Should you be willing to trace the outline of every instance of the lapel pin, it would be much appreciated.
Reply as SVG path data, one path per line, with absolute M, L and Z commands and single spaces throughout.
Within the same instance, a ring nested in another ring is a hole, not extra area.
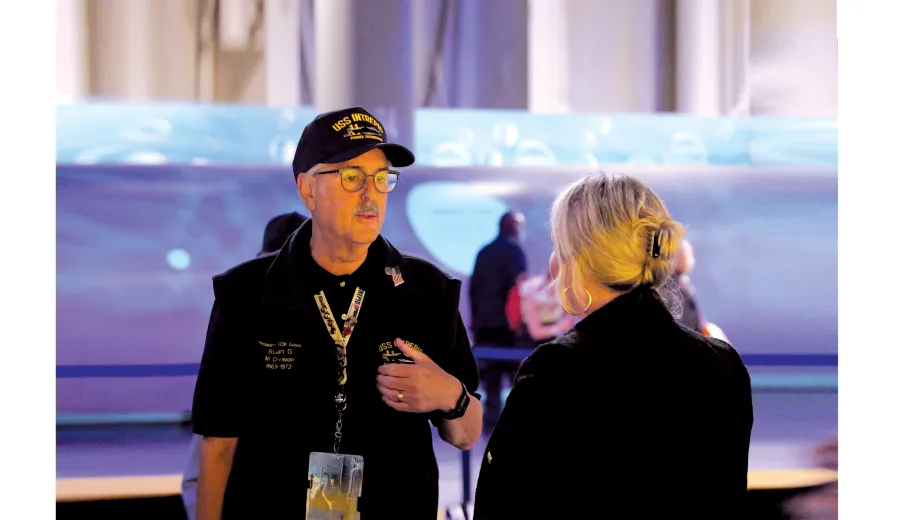
M 391 276 L 393 282 L 395 287 L 401 285 L 404 281 L 399 268 L 397 267 L 385 267 L 385 273 Z

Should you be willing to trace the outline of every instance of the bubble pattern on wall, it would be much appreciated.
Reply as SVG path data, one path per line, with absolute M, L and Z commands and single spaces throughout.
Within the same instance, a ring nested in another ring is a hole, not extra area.
M 837 120 L 820 118 L 714 118 L 671 115 L 567 114 L 534 114 L 523 111 L 437 109 L 420 109 L 415 112 L 415 150 L 419 165 L 445 167 L 484 166 L 578 166 L 599 167 L 607 165 L 702 165 L 837 166 Z M 317 114 L 313 108 L 285 109 L 221 105 L 94 103 L 58 105 L 57 156 L 58 163 L 95 164 L 202 164 L 281 165 L 290 163 L 303 127 Z

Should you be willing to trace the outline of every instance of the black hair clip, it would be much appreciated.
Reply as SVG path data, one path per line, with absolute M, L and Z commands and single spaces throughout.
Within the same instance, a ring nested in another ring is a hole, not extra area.
M 662 233 L 660 229 L 656 229 L 652 234 L 650 248 L 649 253 L 652 258 L 656 258 L 660 257 L 661 253 L 661 247 Z

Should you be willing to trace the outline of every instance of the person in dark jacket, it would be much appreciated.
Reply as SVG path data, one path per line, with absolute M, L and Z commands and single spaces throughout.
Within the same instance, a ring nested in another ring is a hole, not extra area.
M 679 325 L 662 301 L 657 290 L 673 275 L 672 258 L 682 239 L 683 228 L 672 220 L 664 204 L 647 186 L 631 178 L 602 173 L 579 180 L 557 198 L 550 214 L 554 252 L 549 263 L 566 312 L 583 317 L 570 332 L 540 346 L 524 361 L 484 455 L 475 496 L 475 518 L 486 520 L 517 518 L 680 518 L 745 519 L 749 444 L 753 415 L 749 374 L 736 351 L 726 343 Z
M 497 237 L 478 252 L 470 281 L 469 290 L 471 314 L 471 324 L 475 346 L 512 347 L 516 345 L 516 331 L 509 324 L 506 312 L 506 305 L 512 289 L 526 279 L 527 258 L 520 243 L 524 233 L 525 217 L 520 213 L 510 211 L 503 214 L 499 222 L 499 231 Z M 480 373 L 485 393 L 484 430 L 489 433 L 500 414 L 501 406 L 502 378 L 507 377 L 511 380 L 519 365 L 517 361 L 487 359 L 480 362 Z
M 470 279 L 469 291 L 471 311 L 471 325 L 475 344 L 489 344 L 495 346 L 513 346 L 515 341 L 515 331 L 511 329 L 506 316 L 505 308 L 510 291 L 526 278 L 527 263 L 525 253 L 520 243 L 525 223 L 524 215 L 516 212 L 508 212 L 501 216 L 499 224 L 499 232 L 496 238 L 481 249 L 477 254 L 472 275 Z

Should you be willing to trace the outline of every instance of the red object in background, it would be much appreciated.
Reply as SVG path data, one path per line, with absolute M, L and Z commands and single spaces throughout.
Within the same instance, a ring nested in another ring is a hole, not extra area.
M 505 307 L 505 313 L 510 330 L 517 331 L 522 323 L 521 298 L 520 297 L 519 286 L 514 286 L 508 294 Z

